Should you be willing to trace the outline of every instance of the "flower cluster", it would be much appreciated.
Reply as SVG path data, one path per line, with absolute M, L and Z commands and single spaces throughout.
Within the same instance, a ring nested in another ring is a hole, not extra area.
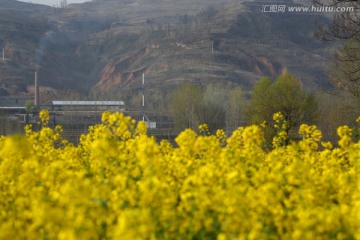
M 286 145 L 288 138 L 288 128 L 287 124 L 288 124 L 283 115 L 281 112 L 280 112 L 273 114 L 273 120 L 275 121 L 275 125 L 274 126 L 277 132 L 277 134 L 273 139 L 272 144 L 274 148 L 280 147 Z
M 303 138 L 297 142 L 283 144 L 283 136 L 277 140 L 273 150 L 265 151 L 263 127 L 255 125 L 239 128 L 228 138 L 222 130 L 215 135 L 208 134 L 207 127 L 202 125 L 199 135 L 189 129 L 182 132 L 176 139 L 176 148 L 167 141 L 158 142 L 146 134 L 146 126 L 141 122 L 137 124 L 130 118 L 118 113 L 104 113 L 101 124 L 91 127 L 88 134 L 82 136 L 79 145 L 75 146 L 63 140 L 60 126 L 53 129 L 47 128 L 47 114 L 43 113 L 43 128 L 37 133 L 27 127 L 25 136 L 0 137 L 0 239 L 165 239 L 330 239 L 360 239 L 360 143 L 352 140 L 349 127 L 340 127 L 338 131 L 340 139 L 338 148 L 321 142 L 321 133 L 315 126 L 301 125 L 299 133 Z M 275 116 L 279 129 L 283 129 L 281 116 Z M 326 147 L 319 151 L 319 142 Z

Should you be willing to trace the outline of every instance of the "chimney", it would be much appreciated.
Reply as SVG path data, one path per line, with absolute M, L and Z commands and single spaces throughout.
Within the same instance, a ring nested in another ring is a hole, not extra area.
M 35 107 L 38 107 L 39 105 L 39 84 L 38 80 L 37 71 L 35 71 L 35 96 L 34 103 Z

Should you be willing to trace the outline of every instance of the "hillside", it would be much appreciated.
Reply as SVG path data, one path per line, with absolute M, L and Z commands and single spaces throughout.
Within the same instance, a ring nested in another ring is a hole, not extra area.
M 97 0 L 81 4 L 72 4 L 60 9 L 8 0 L 0 1 L 0 47 L 4 45 L 6 61 L 0 63 L 0 95 L 32 94 L 33 77 L 35 69 L 41 66 L 38 70 L 43 88 L 52 93 L 43 95 L 43 102 L 55 98 L 79 98 L 88 96 L 97 97 L 101 95 L 124 98 L 129 101 L 138 93 L 141 85 L 141 73 L 145 72 L 148 92 L 155 94 L 161 92 L 165 97 L 170 90 L 185 82 L 190 81 L 202 84 L 218 81 L 239 84 L 248 91 L 262 75 L 274 77 L 285 69 L 302 78 L 305 87 L 311 90 L 326 86 L 326 63 L 330 55 L 331 47 L 319 42 L 312 36 L 316 23 L 327 21 L 325 17 L 313 14 L 272 13 L 260 13 L 264 1 L 236 1 L 228 0 L 221 3 L 213 0 L 190 1 L 154 0 Z M 298 3 L 285 1 L 294 5 Z

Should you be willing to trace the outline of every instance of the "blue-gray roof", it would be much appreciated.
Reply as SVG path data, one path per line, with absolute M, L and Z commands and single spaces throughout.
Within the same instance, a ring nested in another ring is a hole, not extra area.
M 52 104 L 55 106 L 124 106 L 124 101 L 52 101 Z

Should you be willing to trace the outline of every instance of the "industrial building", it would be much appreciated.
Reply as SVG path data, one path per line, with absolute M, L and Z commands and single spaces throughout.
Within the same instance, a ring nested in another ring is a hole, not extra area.
M 172 118 L 168 116 L 160 116 L 149 113 L 143 115 L 140 111 L 126 111 L 125 104 L 123 101 L 53 101 L 47 104 L 41 105 L 30 110 L 26 109 L 24 99 L 20 101 L 13 98 L 12 100 L 6 99 L 0 99 L 0 135 L 8 135 L 12 134 L 23 133 L 24 126 L 27 124 L 32 124 L 35 131 L 39 128 L 38 122 L 40 121 L 38 114 L 41 109 L 45 109 L 49 111 L 50 115 L 49 127 L 53 128 L 57 125 L 61 125 L 64 130 L 63 134 L 64 138 L 76 144 L 78 143 L 81 134 L 87 133 L 89 126 L 101 123 L 101 119 L 102 113 L 106 111 L 113 112 L 121 112 L 128 116 L 130 116 L 137 121 L 145 121 L 148 128 L 148 133 L 160 140 L 165 139 L 172 141 L 177 133 L 174 128 L 174 123 Z
M 100 111 L 102 112 L 106 111 L 115 112 L 124 112 L 125 110 L 125 105 L 123 101 L 52 101 L 52 110 L 55 111 L 70 112 L 74 111 L 78 113 L 81 112 L 96 112 Z
M 19 133 L 23 133 L 24 126 L 31 123 L 35 131 L 40 127 L 37 122 L 40 122 L 39 115 L 40 110 L 45 109 L 49 111 L 50 115 L 49 127 L 54 127 L 60 124 L 64 130 L 63 134 L 64 138 L 76 144 L 78 143 L 81 134 L 87 133 L 89 126 L 101 123 L 101 119 L 102 113 L 106 111 L 111 112 L 121 112 L 137 121 L 144 121 L 147 126 L 149 134 L 155 136 L 158 140 L 163 139 L 173 140 L 177 133 L 174 129 L 174 122 L 172 118 L 168 116 L 159 116 L 144 112 L 144 93 L 142 99 L 142 109 L 137 111 L 128 111 L 126 110 L 124 101 L 54 101 L 44 104 L 40 103 L 39 81 L 37 71 L 35 71 L 35 92 L 34 97 L 0 97 L 0 135 L 7 135 Z M 144 73 L 143 75 L 143 85 L 144 83 Z

